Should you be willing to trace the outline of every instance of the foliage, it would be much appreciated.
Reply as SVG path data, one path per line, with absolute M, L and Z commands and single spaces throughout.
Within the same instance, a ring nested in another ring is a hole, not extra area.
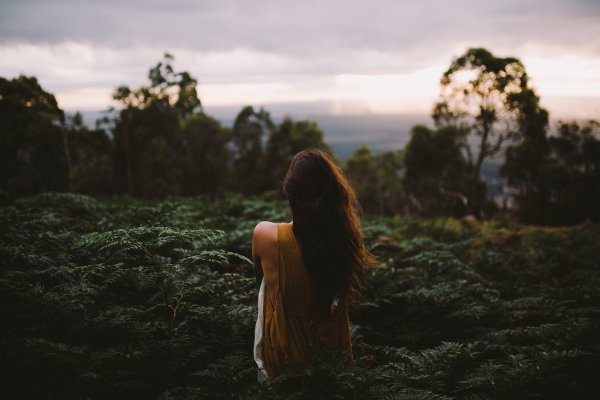
M 401 206 L 405 202 L 400 176 L 403 167 L 401 151 L 386 151 L 374 156 L 368 146 L 364 145 L 355 150 L 346 164 L 346 171 L 354 188 L 358 193 L 360 203 L 364 211 L 369 214 L 390 215 L 400 214 Z
M 598 221 L 600 217 L 597 205 L 600 201 L 600 125 L 597 121 L 592 120 L 581 123 L 560 121 L 555 135 L 548 136 L 544 133 L 525 140 L 521 143 L 508 149 L 505 163 L 502 168 L 502 172 L 515 192 L 515 200 L 518 206 L 518 213 L 522 220 L 532 223 L 561 225 L 580 223 L 587 219 Z
M 179 140 L 180 121 L 187 121 L 201 105 L 196 90 L 196 80 L 187 72 L 175 72 L 171 64 L 173 57 L 166 53 L 164 59 L 148 71 L 150 84 L 133 90 L 126 86 L 119 86 L 112 96 L 122 107 L 114 119 L 113 135 L 115 147 L 114 157 L 115 161 L 115 175 L 118 191 L 145 197 L 163 197 L 168 194 L 179 194 L 183 173 L 178 164 L 178 156 L 175 150 L 180 144 Z
M 320 148 L 335 157 L 325 139 L 325 134 L 315 121 L 286 118 L 277 125 L 267 110 L 246 106 L 241 109 L 231 127 L 224 126 L 216 119 L 203 112 L 197 90 L 197 79 L 188 72 L 174 69 L 174 57 L 168 54 L 148 70 L 147 83 L 137 88 L 118 86 L 112 95 L 119 107 L 109 109 L 104 117 L 96 122 L 96 130 L 83 126 L 81 114 L 66 115 L 58 106 L 53 95 L 43 90 L 35 77 L 0 78 L 0 203 L 10 202 L 14 196 L 38 194 L 47 191 L 60 191 L 104 196 L 125 194 L 144 199 L 165 199 L 169 196 L 220 196 L 229 191 L 252 195 L 279 189 L 293 155 L 306 148 Z M 531 85 L 524 65 L 514 57 L 501 58 L 482 48 L 471 48 L 452 62 L 441 78 L 440 98 L 432 113 L 436 130 L 419 125 L 412 127 L 410 140 L 405 149 L 374 154 L 367 146 L 358 147 L 345 166 L 367 215 L 463 216 L 469 214 L 481 219 L 494 218 L 499 207 L 486 196 L 486 185 L 481 176 L 483 162 L 506 151 L 502 172 L 506 179 L 504 205 L 504 215 L 516 216 L 523 222 L 550 225 L 579 223 L 587 219 L 598 220 L 598 127 L 596 121 L 559 123 L 557 136 L 547 136 L 549 116 Z
M 503 58 L 495 56 L 485 48 L 471 48 L 454 60 L 441 78 L 441 93 L 439 102 L 435 105 L 432 115 L 438 127 L 452 126 L 462 134 L 462 145 L 471 168 L 466 195 L 470 213 L 478 213 L 481 207 L 478 202 L 477 193 L 483 161 L 499 152 L 505 142 L 515 140 L 546 128 L 548 113 L 538 106 L 538 99 L 529 83 L 528 75 L 524 66 L 518 59 L 511 57 Z M 474 153 L 468 141 L 470 135 L 476 135 L 479 142 Z
M 227 144 L 231 137 L 230 130 L 222 127 L 218 121 L 203 113 L 192 116 L 182 124 L 181 128 L 174 133 L 178 136 L 175 142 L 175 150 L 178 155 L 177 168 L 181 173 L 181 181 L 177 183 L 179 192 L 184 195 L 192 195 L 218 193 L 222 187 L 222 182 L 228 178 L 230 171 L 227 162 L 229 155 Z
M 74 192 L 95 195 L 112 194 L 114 190 L 113 183 L 113 170 L 112 165 L 113 143 L 105 131 L 101 129 L 92 130 L 83 124 L 81 113 L 67 115 L 67 122 L 63 129 L 63 135 L 65 139 L 68 157 L 69 167 L 70 190 Z
M 447 219 L 375 218 L 362 221 L 367 242 L 382 264 L 370 273 L 366 296 L 351 308 L 354 361 L 350 363 L 336 351 L 317 352 L 308 364 L 264 383 L 257 382 L 252 354 L 257 288 L 249 258 L 252 227 L 260 220 L 287 221 L 290 213 L 274 192 L 256 198 L 231 194 L 218 198 L 202 196 L 149 201 L 124 197 L 100 199 L 81 195 L 46 193 L 35 197 L 19 198 L 0 209 L 0 314 L 5 322 L 0 329 L 1 374 L 6 398 L 102 398 L 225 399 L 291 398 L 426 399 L 589 398 L 596 388 L 595 374 L 599 367 L 600 277 L 598 261 L 600 226 L 590 223 L 570 228 L 553 229 Z
M 324 133 L 316 122 L 307 120 L 294 121 L 287 116 L 278 127 L 272 131 L 267 141 L 263 169 L 263 174 L 266 178 L 266 189 L 271 190 L 282 186 L 284 176 L 291 161 L 293 156 L 300 151 L 309 148 L 318 148 L 333 156 L 332 151 L 324 140 Z
M 450 126 L 433 130 L 421 125 L 412 127 L 410 140 L 406 146 L 404 154 L 404 163 L 406 170 L 403 179 L 404 186 L 410 197 L 410 205 L 414 213 L 429 216 L 440 216 L 445 215 L 462 216 L 467 212 L 468 200 L 467 196 L 472 168 L 465 159 L 461 151 L 462 134 L 456 127 Z M 477 204 L 485 203 L 485 183 L 480 179 L 477 183 L 476 192 L 472 195 L 477 198 Z
M 254 193 L 262 191 L 266 189 L 264 175 L 265 170 L 261 162 L 264 157 L 265 150 L 264 143 L 272 134 L 275 130 L 275 126 L 270 117 L 269 113 L 263 109 L 256 111 L 250 106 L 245 106 L 238 114 L 234 122 L 232 133 L 232 144 L 233 150 L 231 163 L 233 172 L 229 186 L 243 193 Z
M 319 148 L 331 154 L 331 150 L 324 141 L 324 134 L 316 122 L 306 120 L 294 121 L 290 118 L 286 118 L 277 126 L 271 119 L 270 114 L 262 108 L 258 111 L 250 106 L 246 106 L 240 111 L 234 123 L 231 144 L 231 164 L 232 168 L 228 188 L 235 191 L 239 191 L 246 194 L 254 194 L 281 188 L 284 176 L 293 156 L 298 152 L 307 148 Z
M 68 190 L 67 167 L 64 152 L 62 132 L 61 128 L 65 120 L 64 112 L 58 107 L 55 97 L 42 89 L 36 78 L 22 76 L 9 80 L 0 77 L 0 188 L 20 195 L 29 195 L 48 190 Z

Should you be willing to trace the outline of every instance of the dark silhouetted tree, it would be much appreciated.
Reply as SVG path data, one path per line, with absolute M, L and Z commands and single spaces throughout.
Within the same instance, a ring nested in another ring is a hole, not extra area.
M 182 128 L 178 133 L 177 141 L 178 169 L 182 171 L 182 195 L 212 194 L 220 191 L 223 187 L 223 183 L 229 174 L 227 161 L 230 157 L 227 145 L 232 133 L 220 125 L 218 121 L 203 113 L 193 115 L 191 119 L 185 121 Z
M 557 135 L 550 136 L 549 140 L 551 152 L 550 165 L 551 188 L 550 197 L 553 210 L 551 223 L 566 224 L 572 224 L 582 222 L 587 219 L 596 221 L 600 220 L 600 122 L 591 120 L 580 124 L 574 121 L 568 122 L 559 122 Z
M 406 203 L 402 182 L 403 171 L 403 153 L 400 151 L 386 151 L 379 154 L 375 157 L 375 163 L 377 174 L 379 205 L 379 213 L 383 215 L 395 215 L 404 211 L 404 207 Z
M 175 72 L 171 64 L 173 57 L 166 53 L 164 59 L 151 69 L 148 74 L 150 85 L 133 90 L 125 86 L 118 87 L 112 97 L 123 106 L 116 119 L 113 134 L 115 145 L 115 173 L 119 190 L 129 194 L 147 197 L 160 197 L 170 194 L 181 194 L 183 174 L 178 168 L 178 156 L 175 152 L 177 132 L 180 128 L 180 122 L 191 118 L 194 113 L 201 110 L 201 104 L 195 88 L 197 81 L 186 72 Z
M 232 158 L 231 161 L 231 169 L 232 173 L 230 177 L 229 184 L 231 189 L 245 193 L 258 193 L 263 191 L 268 188 L 268 179 L 264 176 L 263 161 L 265 154 L 266 142 L 276 128 L 267 111 L 261 108 L 258 112 L 251 106 L 246 106 L 240 111 L 235 120 L 232 132 L 231 141 Z
M 83 124 L 81 113 L 67 115 L 67 122 L 63 129 L 63 136 L 68 138 L 68 150 L 71 160 L 71 190 L 75 192 L 98 195 L 109 195 L 114 193 L 112 165 L 113 143 L 104 130 L 100 129 L 91 130 Z
M 404 201 L 401 182 L 402 154 L 397 151 L 388 151 L 374 155 L 366 144 L 356 149 L 346 163 L 346 171 L 358 195 L 363 210 L 367 213 L 385 215 L 395 215 L 402 211 Z
M 290 117 L 284 119 L 276 129 L 272 130 L 267 142 L 263 168 L 266 181 L 266 187 L 271 189 L 280 188 L 285 174 L 293 156 L 298 152 L 304 149 L 311 148 L 318 148 L 332 155 L 334 154 L 324 140 L 324 133 L 317 123 L 313 121 L 303 120 L 294 122 Z
M 345 170 L 358 195 L 360 204 L 365 212 L 370 213 L 376 213 L 380 211 L 378 191 L 377 173 L 375 165 L 375 160 L 370 148 L 366 145 L 362 145 L 355 150 L 347 161 Z
M 506 177 L 508 185 L 511 189 L 514 198 L 519 209 L 519 213 L 523 221 L 542 223 L 546 219 L 549 212 L 550 192 L 548 177 L 548 164 L 551 151 L 547 135 L 547 130 L 549 118 L 548 112 L 539 105 L 539 99 L 532 90 L 512 94 L 512 107 L 519 109 L 517 122 L 520 135 L 506 148 L 504 162 L 501 168 L 501 174 Z
M 20 76 L 11 80 L 0 78 L 0 188 L 21 195 L 29 195 L 45 191 L 67 191 L 69 184 L 67 158 L 65 152 L 66 147 L 62 128 L 65 121 L 64 113 L 58 106 L 54 96 L 43 90 L 35 77 Z
M 441 94 L 439 102 L 435 105 L 432 115 L 438 127 L 452 126 L 460 134 L 461 142 L 471 168 L 469 174 L 466 194 L 468 211 L 477 215 L 481 207 L 478 189 L 482 164 L 488 158 L 497 154 L 505 143 L 518 139 L 523 135 L 524 122 L 538 117 L 539 106 L 534 91 L 530 86 L 525 67 L 518 59 L 510 57 L 506 58 L 497 57 L 484 48 L 471 48 L 453 61 L 441 79 Z M 479 143 L 472 149 L 467 140 L 474 135 Z
M 506 160 L 501 171 L 507 178 L 509 184 L 513 189 L 519 217 L 524 222 L 540 224 L 563 225 L 579 223 L 587 219 L 596 221 L 600 219 L 600 157 L 600 124 L 596 121 L 587 121 L 583 123 L 573 122 L 559 122 L 556 134 L 548 136 L 544 135 L 532 136 L 518 145 L 507 149 Z
M 485 183 L 479 178 L 476 183 L 475 188 L 471 189 L 472 166 L 466 161 L 462 151 L 463 132 L 452 126 L 432 130 L 422 125 L 412 127 L 410 139 L 404 150 L 404 161 L 405 173 L 403 179 L 404 187 L 409 199 L 409 207 L 411 211 L 430 216 L 450 215 L 461 216 L 467 211 L 467 192 L 473 191 L 474 200 L 483 205 L 485 198 Z

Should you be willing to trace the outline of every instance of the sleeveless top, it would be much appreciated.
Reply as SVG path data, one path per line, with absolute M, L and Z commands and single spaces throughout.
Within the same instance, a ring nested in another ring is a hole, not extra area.
M 288 223 L 277 224 L 279 287 L 277 293 L 270 293 L 263 280 L 259 294 L 259 314 L 255 331 L 255 359 L 259 368 L 259 377 L 262 373 L 270 377 L 277 376 L 283 368 L 302 365 L 308 358 L 312 350 L 324 346 L 339 348 L 348 352 L 349 360 L 353 359 L 349 327 L 347 300 L 331 306 L 324 306 L 316 304 L 316 291 L 314 279 L 302 262 L 299 246 L 292 231 L 292 224 Z

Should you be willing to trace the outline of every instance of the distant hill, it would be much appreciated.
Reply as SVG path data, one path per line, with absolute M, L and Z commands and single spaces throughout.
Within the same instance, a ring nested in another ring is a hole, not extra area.
M 423 115 L 315 115 L 310 118 L 316 120 L 325 133 L 325 138 L 340 159 L 346 160 L 356 148 L 363 144 L 367 144 L 375 153 L 387 150 L 397 150 L 403 148 L 407 143 L 410 137 L 410 129 L 417 124 L 431 124 L 430 116 Z

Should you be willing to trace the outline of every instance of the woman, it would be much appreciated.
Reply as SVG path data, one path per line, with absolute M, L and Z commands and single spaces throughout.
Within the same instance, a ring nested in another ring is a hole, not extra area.
M 259 292 L 259 313 L 255 333 L 255 357 L 259 370 L 259 379 L 277 376 L 284 368 L 302 365 L 310 355 L 311 350 L 325 345 L 345 350 L 352 359 L 348 317 L 348 304 L 363 292 L 366 269 L 375 265 L 375 258 L 365 247 L 357 213 L 358 203 L 355 193 L 339 168 L 327 154 L 319 150 L 312 149 L 303 151 L 294 156 L 283 183 L 283 192 L 289 203 L 292 214 L 292 223 L 260 222 L 254 229 L 252 247 L 252 253 L 259 275 L 264 274 Z

